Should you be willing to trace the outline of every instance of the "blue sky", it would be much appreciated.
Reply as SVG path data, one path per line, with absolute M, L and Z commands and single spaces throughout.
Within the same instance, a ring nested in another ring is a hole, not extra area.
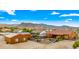
M 54 25 L 59 26 L 65 25 L 79 27 L 79 10 L 0 10 L 0 23 L 2 24 L 6 24 L 4 23 L 9 24 L 17 24 L 18 22 L 18 24 L 22 22 L 26 22 L 29 23 L 27 22 L 32 23 L 42 23 L 50 25 Z

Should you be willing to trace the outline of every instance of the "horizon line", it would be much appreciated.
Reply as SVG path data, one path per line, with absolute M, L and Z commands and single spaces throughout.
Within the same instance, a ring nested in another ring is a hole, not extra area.
M 12 23 L 14 24 L 10 23 L 0 23 L 1 24 L 13 25 L 16 24 L 27 23 L 38 24 L 43 24 L 53 26 L 63 26 L 74 27 L 79 27 L 79 26 L 75 26 L 67 25 L 58 25 L 50 24 L 40 23 L 28 22 L 23 22 L 19 23 Z

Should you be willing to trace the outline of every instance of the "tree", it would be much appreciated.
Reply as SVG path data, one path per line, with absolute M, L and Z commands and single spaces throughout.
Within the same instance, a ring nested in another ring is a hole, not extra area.
M 10 27 L 12 33 L 16 28 L 17 27 L 15 27 Z
M 1 30 L 0 28 L 0 32 L 4 32 Z
M 32 29 L 28 29 L 24 28 L 23 30 L 22 28 L 22 32 L 27 32 L 31 33 L 33 30 Z
M 64 40 L 63 39 L 63 37 L 61 36 L 56 36 L 56 42 Z
M 75 41 L 75 43 L 73 45 L 73 47 L 75 50 L 78 46 L 79 48 L 79 40 Z

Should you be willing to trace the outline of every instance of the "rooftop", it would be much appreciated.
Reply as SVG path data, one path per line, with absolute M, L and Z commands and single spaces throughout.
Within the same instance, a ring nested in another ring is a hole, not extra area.
M 47 33 L 59 35 L 67 34 L 71 34 L 73 31 L 72 30 L 68 30 L 58 29 L 53 29 L 52 31 L 48 31 Z

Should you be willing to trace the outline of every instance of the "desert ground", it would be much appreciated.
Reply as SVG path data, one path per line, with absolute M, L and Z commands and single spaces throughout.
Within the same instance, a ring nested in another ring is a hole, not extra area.
M 52 42 L 48 44 L 39 43 L 37 42 L 28 40 L 27 42 L 14 44 L 6 44 L 5 40 L 4 42 L 4 37 L 2 36 L 0 36 L 0 49 L 72 49 L 72 44 L 75 42 L 71 40 L 65 40 L 54 43 Z

